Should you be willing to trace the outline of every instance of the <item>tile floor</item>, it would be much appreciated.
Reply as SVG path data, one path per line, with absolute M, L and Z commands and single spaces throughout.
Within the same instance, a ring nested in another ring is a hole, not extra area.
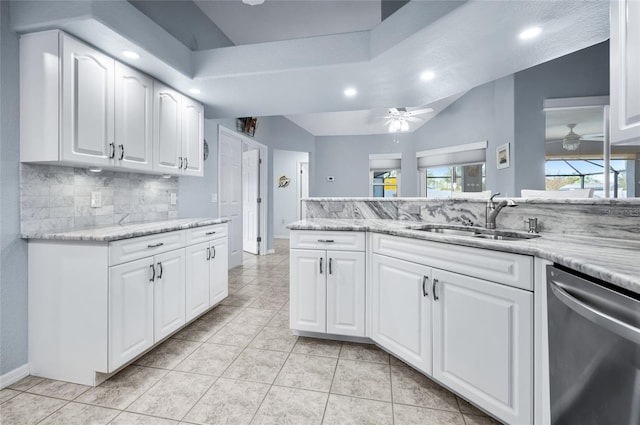
M 230 295 L 224 302 L 107 381 L 95 388 L 34 377 L 28 377 L 0 392 L 0 425 L 52 424 L 141 425 L 197 424 L 352 425 L 485 425 L 497 423 L 463 400 L 374 346 L 295 337 L 288 330 L 288 278 L 289 262 L 287 241 L 276 240 L 276 254 L 262 257 L 246 255 L 242 266 L 230 271 Z

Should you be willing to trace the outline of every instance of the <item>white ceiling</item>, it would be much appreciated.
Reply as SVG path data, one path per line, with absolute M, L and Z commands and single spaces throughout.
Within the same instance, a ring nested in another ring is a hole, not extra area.
M 306 0 L 266 0 L 264 4 L 252 6 L 239 1 L 227 1 L 195 0 L 195 4 L 224 32 L 234 44 L 239 45 L 295 39 L 316 36 L 370 30 L 381 22 L 381 0 L 332 0 L 328 1 Z

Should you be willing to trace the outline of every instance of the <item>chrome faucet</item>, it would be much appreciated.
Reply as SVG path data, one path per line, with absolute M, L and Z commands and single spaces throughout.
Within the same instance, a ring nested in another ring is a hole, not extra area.
M 486 212 L 485 227 L 488 229 L 496 229 L 496 218 L 500 211 L 505 207 L 514 207 L 518 205 L 514 201 L 510 199 L 501 201 L 496 205 L 493 199 L 495 196 L 500 195 L 499 191 L 498 193 L 493 194 L 487 202 L 486 207 Z

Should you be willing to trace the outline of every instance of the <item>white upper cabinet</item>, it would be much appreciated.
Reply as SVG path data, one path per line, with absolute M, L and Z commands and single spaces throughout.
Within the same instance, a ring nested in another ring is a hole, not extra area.
M 152 139 L 153 79 L 142 73 L 123 64 L 116 62 L 115 67 L 115 142 L 116 148 L 114 162 L 129 169 L 152 170 Z
M 640 142 L 640 0 L 617 0 L 609 2 L 611 6 L 610 45 L 610 127 L 611 143 L 617 143 Z
M 153 137 L 154 159 L 154 169 L 157 171 L 176 174 L 182 169 L 183 161 L 181 156 L 182 146 L 181 138 L 182 100 L 182 95 L 176 91 L 169 88 L 157 82 L 154 92 L 154 133 Z
M 204 110 L 203 105 L 190 99 L 185 97 L 183 98 L 182 119 L 182 153 L 184 164 L 183 169 L 185 175 L 199 176 L 203 176 L 203 143 L 204 139 L 203 130 Z

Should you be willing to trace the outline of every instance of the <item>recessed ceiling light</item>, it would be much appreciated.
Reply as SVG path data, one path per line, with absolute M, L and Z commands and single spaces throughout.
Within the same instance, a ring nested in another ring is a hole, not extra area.
M 355 88 L 349 87 L 351 88 L 346 88 L 344 91 L 344 95 L 347 97 L 353 97 L 357 94 L 357 90 Z
M 242 3 L 253 6 L 258 5 L 260 5 L 264 3 L 264 0 L 242 0 Z
M 424 81 L 429 81 L 435 78 L 435 73 L 432 71 L 425 71 L 420 75 L 420 79 Z
M 127 58 L 135 60 L 139 59 L 139 54 L 135 53 L 136 52 L 126 50 L 126 51 L 121 52 L 123 53 L 121 54 Z
M 541 34 L 543 28 L 536 26 L 533 27 L 531 27 L 524 30 L 519 34 L 519 38 L 522 40 L 527 40 L 532 39 L 536 37 Z
M 189 88 L 189 93 L 196 95 L 200 94 L 202 92 L 199 89 L 195 88 L 191 88 L 190 90 Z

